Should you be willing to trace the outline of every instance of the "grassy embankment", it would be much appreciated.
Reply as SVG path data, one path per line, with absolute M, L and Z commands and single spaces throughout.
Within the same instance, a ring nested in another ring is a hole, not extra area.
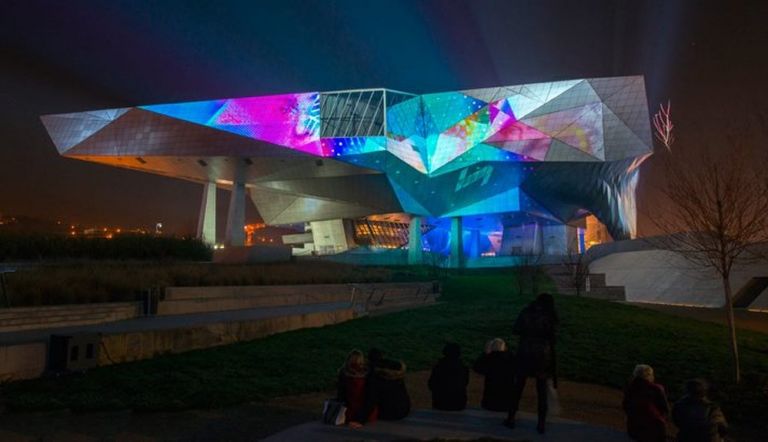
M 364 318 L 333 326 L 290 332 L 255 341 L 93 370 L 83 375 L 21 382 L 4 386 L 0 393 L 10 410 L 25 410 L 67 408 L 79 410 L 131 409 L 146 410 L 220 407 L 278 396 L 326 390 L 332 387 L 337 369 L 350 348 L 380 347 L 389 355 L 404 359 L 411 370 L 428 369 L 437 358 L 445 341 L 461 343 L 468 363 L 490 337 L 510 338 L 511 321 L 531 296 L 512 296 L 510 276 L 486 272 L 452 277 L 446 282 L 443 302 L 439 305 L 377 317 Z M 684 319 L 630 306 L 574 297 L 556 297 L 562 323 L 558 347 L 560 375 L 570 380 L 621 387 L 636 363 L 648 363 L 656 368 L 658 381 L 668 386 L 671 398 L 677 397 L 684 379 L 702 375 L 714 381 L 727 416 L 737 425 L 761 429 L 768 414 L 768 399 L 764 390 L 768 371 L 768 335 L 744 331 L 739 332 L 744 380 L 741 388 L 729 385 L 730 367 L 726 329 L 719 325 Z

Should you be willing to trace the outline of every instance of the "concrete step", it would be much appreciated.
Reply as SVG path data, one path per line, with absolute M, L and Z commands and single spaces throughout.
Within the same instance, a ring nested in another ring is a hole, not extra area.
M 157 315 L 172 315 L 221 311 L 292 305 L 298 305 L 348 301 L 352 299 L 350 293 L 327 296 L 316 296 L 312 294 L 307 295 L 303 294 L 283 296 L 237 296 L 206 298 L 165 300 L 158 303 Z
M 375 316 L 408 310 L 435 305 L 439 304 L 436 300 L 431 302 L 429 302 L 418 304 L 410 304 L 387 306 L 383 306 L 380 308 L 372 309 L 368 311 L 368 315 Z
M 112 319 L 105 316 L 102 317 L 96 316 L 88 318 L 64 318 L 55 322 L 47 322 L 43 323 L 39 322 L 32 322 L 13 324 L 6 324 L 4 321 L 0 326 L 0 332 L 12 332 L 28 330 L 57 328 L 64 327 L 85 325 L 96 324 L 115 321 L 117 319 Z
M 392 299 L 386 298 L 380 304 L 376 302 L 370 302 L 366 304 L 371 308 L 378 308 L 392 306 L 415 305 L 426 303 L 431 303 L 436 301 L 436 297 L 431 295 L 426 296 L 422 296 L 416 297 L 410 297 L 406 298 L 404 297 Z
M 573 283 L 572 282 L 572 276 L 569 274 L 549 274 L 550 278 L 552 279 L 556 286 L 561 287 L 571 287 Z M 606 278 L 605 274 L 589 274 L 590 287 L 600 288 L 606 286 Z
M 11 318 L 21 317 L 46 316 L 65 314 L 98 313 L 116 311 L 135 311 L 138 307 L 139 303 L 135 302 L 126 303 L 122 302 L 119 303 L 109 303 L 77 304 L 30 307 L 16 307 L 0 309 L 0 321 Z
M 617 301 L 626 301 L 625 288 L 622 286 L 609 286 L 596 289 L 592 289 L 588 292 L 584 291 L 581 292 L 581 296 L 590 298 Z M 566 288 L 564 289 L 558 289 L 558 293 L 564 295 L 577 295 L 576 289 L 571 288 Z
M 310 294 L 317 297 L 350 295 L 352 286 L 344 284 L 322 284 L 309 287 L 300 285 L 272 286 L 223 286 L 201 287 L 168 287 L 165 291 L 164 300 L 168 301 L 223 298 L 244 297 L 262 298 L 296 296 L 303 294 Z
M 20 316 L 11 318 L 7 318 L 0 321 L 1 326 L 26 323 L 38 323 L 43 324 L 56 323 L 61 321 L 80 320 L 87 320 L 93 318 L 98 318 L 108 320 L 119 320 L 133 318 L 139 315 L 135 309 L 130 311 L 108 311 L 73 313 L 63 313 L 55 315 L 41 316 Z

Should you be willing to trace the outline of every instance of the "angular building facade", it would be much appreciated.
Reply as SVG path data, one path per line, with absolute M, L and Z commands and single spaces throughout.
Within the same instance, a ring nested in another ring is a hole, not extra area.
M 409 249 L 412 263 L 418 261 L 423 250 L 450 255 L 457 266 L 464 255 L 563 254 L 583 247 L 584 217 L 595 216 L 615 240 L 630 238 L 635 234 L 635 192 L 640 164 L 652 153 L 652 139 L 643 77 L 637 76 L 573 80 L 418 95 L 384 89 L 315 92 L 156 105 L 42 116 L 43 123 L 62 156 L 204 183 L 198 234 L 209 242 L 215 242 L 215 187 L 231 189 L 226 242 L 237 246 L 243 242 L 244 204 L 248 196 L 267 225 L 297 225 L 306 232 L 284 238 L 287 243 L 315 253 L 337 253 L 359 247 Z

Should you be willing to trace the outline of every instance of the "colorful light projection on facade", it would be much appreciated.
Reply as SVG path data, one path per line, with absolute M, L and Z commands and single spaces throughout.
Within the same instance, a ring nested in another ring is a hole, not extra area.
M 320 156 L 330 156 L 322 148 L 319 135 L 320 129 L 320 102 L 318 93 L 304 93 L 205 101 L 184 103 L 141 106 L 142 109 L 198 124 Z
M 230 183 L 239 180 L 232 158 L 248 159 L 250 165 L 243 178 L 260 213 L 270 225 L 336 218 L 354 218 L 374 214 L 402 212 L 436 218 L 523 212 L 564 224 L 590 213 L 601 219 L 615 239 L 633 236 L 635 226 L 635 191 L 639 164 L 653 151 L 643 77 L 616 77 L 541 83 L 419 95 L 382 89 L 303 93 L 192 102 L 46 116 L 42 119 L 62 155 L 203 182 Z

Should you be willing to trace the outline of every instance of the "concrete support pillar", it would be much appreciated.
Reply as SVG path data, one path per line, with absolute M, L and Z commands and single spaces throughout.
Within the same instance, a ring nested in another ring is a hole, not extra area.
M 201 240 L 205 243 L 211 245 L 215 244 L 216 240 L 216 204 L 217 188 L 215 182 L 207 182 L 204 186 L 197 228 L 197 238 Z
M 470 247 L 469 256 L 472 258 L 476 258 L 480 257 L 480 229 L 474 229 L 470 231 Z
M 423 262 L 422 229 L 422 217 L 418 216 L 413 216 L 409 225 L 408 248 L 408 265 L 421 265 Z
M 463 246 L 462 217 L 451 217 L 450 240 L 451 247 L 449 264 L 451 268 L 459 268 L 463 266 Z
M 245 224 L 245 186 L 243 182 L 235 182 L 233 185 L 229 204 L 225 240 L 225 244 L 229 246 L 245 246 L 245 234 L 244 230 Z

